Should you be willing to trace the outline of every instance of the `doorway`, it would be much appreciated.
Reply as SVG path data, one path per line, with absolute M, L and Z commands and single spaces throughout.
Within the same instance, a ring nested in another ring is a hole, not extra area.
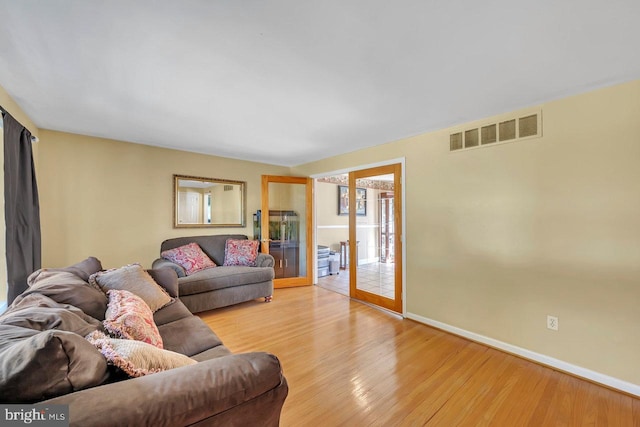
M 401 230 L 401 168 L 399 163 L 351 172 L 349 176 L 350 205 L 357 208 L 349 212 L 350 250 L 350 296 L 402 314 L 402 289 L 401 242 L 395 230 Z M 358 214 L 367 203 L 371 200 L 372 215 L 368 216 L 366 221 L 358 220 Z M 358 200 L 358 188 L 366 188 L 366 201 Z
M 402 314 L 402 297 L 402 194 L 401 183 L 402 163 L 394 163 L 321 178 L 316 181 L 316 204 L 318 253 L 325 247 L 329 248 L 334 261 L 339 260 L 339 269 L 332 268 L 329 274 L 321 274 L 319 266 L 317 285 Z M 337 192 L 337 212 L 326 206 Z

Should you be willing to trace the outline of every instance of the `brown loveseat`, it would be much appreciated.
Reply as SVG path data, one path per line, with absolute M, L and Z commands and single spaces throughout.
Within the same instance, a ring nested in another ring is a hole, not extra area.
M 274 267 L 274 259 L 270 254 L 258 253 L 255 266 L 223 266 L 225 259 L 225 244 L 228 239 L 247 240 L 247 235 L 231 234 L 217 235 L 195 236 L 174 238 L 163 241 L 161 245 L 160 252 L 172 249 L 192 243 L 197 243 L 206 255 L 216 263 L 217 267 L 203 270 L 187 276 L 181 266 L 163 258 L 156 259 L 153 263 L 153 268 L 171 268 L 177 272 L 180 292 L 180 299 L 192 313 L 196 313 L 252 300 L 264 297 L 267 302 L 271 300 L 273 292 Z
M 48 280 L 33 284 L 0 316 L 0 403 L 36 403 L 69 405 L 70 426 L 107 426 L 120 425 L 143 426 L 277 426 L 288 388 L 277 357 L 263 352 L 232 354 L 209 327 L 199 318 L 193 315 L 178 298 L 178 287 L 176 273 L 170 269 L 147 270 L 149 274 L 172 298 L 172 302 L 152 314 L 166 349 L 188 356 L 198 363 L 131 379 L 112 366 L 108 366 L 101 353 L 82 337 L 90 330 L 100 329 L 108 299 L 100 290 L 88 284 L 89 275 L 103 268 L 96 258 L 89 259 L 65 269 L 46 269 Z

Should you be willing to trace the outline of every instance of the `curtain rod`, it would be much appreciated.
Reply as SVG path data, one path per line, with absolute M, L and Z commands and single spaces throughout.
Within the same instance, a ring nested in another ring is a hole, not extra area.
M 39 138 L 36 136 L 32 134 L 31 137 L 31 142 L 34 143 L 39 142 Z M 0 106 L 0 112 L 2 112 L 11 115 L 4 107 Z M 25 128 L 25 129 L 29 130 L 26 127 Z M 21 122 L 20 124 L 22 125 Z M 24 127 L 24 125 L 22 126 Z

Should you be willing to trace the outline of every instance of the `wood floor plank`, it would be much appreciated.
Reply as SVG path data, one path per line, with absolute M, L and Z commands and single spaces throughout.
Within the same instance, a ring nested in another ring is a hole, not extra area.
M 508 399 L 504 401 L 498 412 L 494 414 L 493 421 L 494 425 L 515 425 L 524 426 L 529 425 L 535 410 L 535 405 L 542 397 L 547 383 L 548 383 L 553 371 L 549 369 L 526 361 L 515 357 L 518 364 L 518 369 L 516 373 L 517 379 L 516 385 L 512 388 Z
M 640 405 L 639 400 L 467 340 L 349 299 L 342 295 L 315 286 L 275 290 L 273 303 L 255 301 L 199 314 L 233 352 L 264 351 L 276 354 L 281 361 L 290 389 L 281 417 L 281 426 L 482 426 L 572 426 L 576 425 L 619 426 L 640 426 Z
M 632 409 L 633 419 L 635 422 L 634 426 L 636 426 L 636 427 L 640 426 L 640 399 L 632 399 Z
M 434 418 L 430 421 L 430 425 L 489 425 L 495 415 L 509 396 L 517 381 L 514 373 L 517 369 L 517 363 L 512 357 L 489 348 L 487 354 L 488 358 L 486 362 L 464 385 L 462 389 L 445 404 Z

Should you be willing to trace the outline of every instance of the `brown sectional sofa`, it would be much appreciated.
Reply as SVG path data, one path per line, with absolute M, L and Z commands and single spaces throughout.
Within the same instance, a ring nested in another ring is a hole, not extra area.
M 33 286 L 20 295 L 0 317 L 0 401 L 6 403 L 69 404 L 71 426 L 106 426 L 119 425 L 152 426 L 278 426 L 283 404 L 289 390 L 277 356 L 261 352 L 232 354 L 210 328 L 199 318 L 191 313 L 178 297 L 178 281 L 172 269 L 152 269 L 147 272 L 173 298 L 171 303 L 155 312 L 153 316 L 164 343 L 164 348 L 190 357 L 199 363 L 135 378 L 129 378 L 106 364 L 95 363 L 96 355 L 101 356 L 100 352 L 89 344 L 88 349 L 81 334 L 101 326 L 108 299 L 87 282 L 88 276 L 102 268 L 98 259 L 90 258 L 67 269 L 51 270 L 66 272 L 43 287 Z M 52 343 L 44 354 L 23 353 L 19 361 L 6 359 L 14 345 L 39 334 Z M 20 363 L 27 377 L 15 378 L 9 373 Z M 91 386 L 82 385 L 92 374 L 99 383 Z M 47 359 L 29 361 L 30 357 Z M 75 306 L 83 307 L 91 316 Z M 68 363 L 61 367 L 54 363 Z M 42 311 L 48 311 L 45 320 Z
M 153 262 L 153 268 L 172 268 L 178 276 L 180 299 L 192 313 L 196 313 L 252 300 L 264 297 L 267 302 L 271 300 L 273 292 L 274 267 L 274 259 L 270 254 L 259 253 L 257 258 L 255 267 L 241 266 L 223 266 L 225 255 L 225 246 L 227 239 L 247 240 L 247 235 L 232 234 L 197 236 L 173 238 L 162 242 L 160 252 L 176 248 L 194 242 L 198 244 L 209 258 L 213 260 L 217 266 L 186 276 L 183 267 L 165 259 L 159 258 Z

